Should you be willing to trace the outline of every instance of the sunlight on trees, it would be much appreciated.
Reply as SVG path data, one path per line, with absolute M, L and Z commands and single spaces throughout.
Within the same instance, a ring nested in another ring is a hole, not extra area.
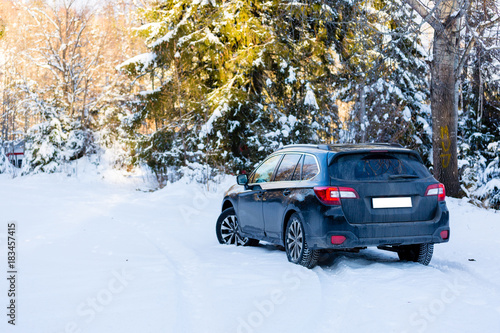
M 397 142 L 419 151 L 438 179 L 446 184 L 449 193 L 456 196 L 464 193 L 479 204 L 500 205 L 500 186 L 493 181 L 499 176 L 500 108 L 500 21 L 497 1 L 445 0 L 432 9 L 433 3 L 415 0 L 308 0 L 304 2 L 245 0 L 184 0 L 140 1 L 114 0 L 101 3 L 72 0 L 52 1 L 24 1 L 0 0 L 0 108 L 1 142 L 24 142 L 26 149 L 23 173 L 60 172 L 67 162 L 111 150 L 115 151 L 115 166 L 125 168 L 145 163 L 156 175 L 161 185 L 204 169 L 200 182 L 220 173 L 250 171 L 262 157 L 284 145 L 294 143 Z M 433 41 L 426 40 L 425 22 L 434 30 Z

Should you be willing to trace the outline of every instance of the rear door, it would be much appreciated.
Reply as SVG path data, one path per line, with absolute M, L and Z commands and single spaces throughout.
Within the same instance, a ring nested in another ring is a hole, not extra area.
M 437 182 L 421 162 L 418 156 L 410 152 L 369 152 L 365 153 L 344 154 L 335 158 L 329 168 L 331 179 L 331 184 L 335 186 L 354 188 L 360 197 L 355 199 L 342 199 L 342 209 L 349 223 L 355 224 L 426 221 L 431 220 L 435 217 L 438 206 L 437 198 L 433 196 L 425 196 L 428 186 Z

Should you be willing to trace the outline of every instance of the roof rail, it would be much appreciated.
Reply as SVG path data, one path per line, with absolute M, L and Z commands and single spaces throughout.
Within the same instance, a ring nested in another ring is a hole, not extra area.
M 286 145 L 278 149 L 279 150 L 287 148 L 313 148 L 324 150 L 333 150 L 331 149 L 337 147 L 356 146 L 380 146 L 400 148 L 404 148 L 401 144 L 397 143 L 359 143 L 355 144 L 345 143 L 343 144 L 294 144 Z
M 329 146 L 325 144 L 289 144 L 291 145 L 286 145 L 278 149 L 279 150 L 287 148 L 314 148 L 318 149 L 329 150 Z
M 370 145 L 381 145 L 395 147 L 400 148 L 404 148 L 401 144 L 393 142 L 389 142 L 391 143 L 365 143 L 363 144 Z
M 373 143 L 366 142 L 364 143 L 354 143 L 334 144 L 326 145 L 324 146 L 333 147 L 339 147 L 351 145 L 354 146 L 387 146 L 400 148 L 404 148 L 401 144 L 397 143 L 379 143 L 381 142 Z

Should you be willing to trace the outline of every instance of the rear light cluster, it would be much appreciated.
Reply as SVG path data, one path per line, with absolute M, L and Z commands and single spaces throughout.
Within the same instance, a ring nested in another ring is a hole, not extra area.
M 439 183 L 440 184 L 435 184 L 428 186 L 426 191 L 425 196 L 437 196 L 439 202 L 440 201 L 445 201 L 446 194 L 445 190 L 445 186 L 443 184 Z
M 346 237 L 341 235 L 333 235 L 335 236 L 331 236 L 331 243 L 334 245 L 341 245 L 346 239 Z
M 443 240 L 445 240 L 449 238 L 449 232 L 448 230 L 444 230 L 440 232 L 440 235 Z
M 323 203 L 329 205 L 341 205 L 340 199 L 356 199 L 360 197 L 355 190 L 351 188 L 343 187 L 314 187 L 314 191 L 319 200 Z
M 326 187 L 314 187 L 314 191 L 319 200 L 323 203 L 329 205 L 341 205 L 341 199 L 355 199 L 359 198 L 358 193 L 353 188 L 343 187 L 335 187 L 330 186 Z M 340 245 L 344 243 L 346 239 L 346 237 L 342 235 L 332 235 L 331 238 L 331 243 L 334 245 Z

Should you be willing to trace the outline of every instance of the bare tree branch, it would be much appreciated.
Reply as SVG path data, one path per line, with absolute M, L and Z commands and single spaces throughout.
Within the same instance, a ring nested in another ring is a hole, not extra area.
M 434 30 L 440 33 L 444 32 L 445 28 L 443 24 L 435 17 L 434 17 L 433 13 L 428 11 L 426 7 L 418 0 L 404 0 L 407 4 L 411 6 L 423 19 L 424 21 L 428 23 L 432 26 Z
M 472 36 L 461 58 L 457 67 L 456 73 L 455 75 L 457 80 L 459 78 L 462 72 L 464 66 L 472 49 L 475 45 L 478 40 L 478 36 L 481 36 L 485 30 L 491 27 L 500 22 L 500 17 L 496 16 L 491 20 L 487 22 L 481 23 L 479 26 L 479 30 L 471 34 Z M 491 49 L 496 49 L 495 47 Z
M 476 42 L 476 38 L 472 38 L 469 42 L 460 60 L 456 70 L 455 73 L 455 79 L 457 79 L 458 80 L 462 72 L 464 66 L 469 56 L 470 52 L 474 46 Z
M 480 24 L 481 32 L 491 27 L 500 22 L 500 16 L 496 15 L 494 18 L 487 22 L 482 23 Z

